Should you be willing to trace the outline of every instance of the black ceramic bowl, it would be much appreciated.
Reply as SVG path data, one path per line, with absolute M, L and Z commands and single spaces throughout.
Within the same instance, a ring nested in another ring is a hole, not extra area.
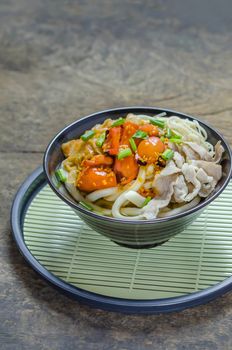
M 122 245 L 134 248 L 146 248 L 161 244 L 182 231 L 200 215 L 207 205 L 211 202 L 224 190 L 230 179 L 231 175 L 231 152 L 229 146 L 223 137 L 214 129 L 205 123 L 194 117 L 174 111 L 165 109 L 146 107 L 127 107 L 107 110 L 95 113 L 78 120 L 66 127 L 54 137 L 47 147 L 44 157 L 44 170 L 49 184 L 55 193 L 66 203 L 73 208 L 79 217 L 88 225 L 96 231 L 106 236 L 115 242 Z M 150 220 L 134 221 L 103 216 L 87 210 L 78 204 L 69 194 L 64 186 L 57 188 L 54 178 L 54 171 L 64 158 L 61 148 L 61 144 L 70 140 L 80 137 L 86 130 L 92 128 L 96 123 L 101 123 L 107 118 L 117 119 L 120 117 L 125 117 L 128 113 L 143 114 L 153 116 L 165 111 L 169 117 L 175 115 L 181 118 L 188 118 L 191 120 L 197 120 L 204 128 L 207 132 L 208 136 L 208 141 L 214 145 L 220 140 L 225 150 L 222 161 L 223 175 L 216 187 L 214 191 L 210 196 L 203 200 L 195 207 L 182 213 L 169 217 Z

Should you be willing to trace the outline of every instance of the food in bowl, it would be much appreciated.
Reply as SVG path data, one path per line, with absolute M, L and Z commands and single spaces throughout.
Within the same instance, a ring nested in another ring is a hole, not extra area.
M 174 116 L 167 117 L 165 112 L 152 117 L 152 116 L 130 113 L 115 120 L 109 118 L 87 130 L 79 138 L 63 143 L 61 147 L 65 158 L 56 171 L 57 179 L 64 183 L 66 188 L 73 198 L 88 210 L 110 217 L 131 220 L 148 220 L 172 216 L 197 206 L 202 198 L 207 198 L 214 190 L 222 175 L 221 160 L 224 150 L 219 140 L 214 147 L 207 139 L 208 137 L 206 130 L 195 120 L 185 119 Z

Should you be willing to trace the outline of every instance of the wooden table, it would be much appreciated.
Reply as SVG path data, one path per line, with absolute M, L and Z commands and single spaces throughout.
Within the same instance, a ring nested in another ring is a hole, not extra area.
M 196 0 L 192 3 L 183 0 L 147 1 L 120 0 L 115 2 L 107 0 L 93 1 L 12 0 L 11 2 L 1 0 L 0 9 L 0 192 L 0 348 L 12 350 L 36 349 L 98 349 L 144 350 L 155 349 L 232 349 L 232 294 L 228 294 L 206 305 L 178 313 L 154 316 L 120 315 L 92 309 L 69 299 L 57 292 L 43 281 L 27 266 L 13 242 L 9 225 L 9 211 L 16 190 L 25 177 L 40 164 L 46 146 L 55 133 L 74 120 L 89 113 L 110 107 L 136 105 L 145 105 L 172 108 L 198 116 L 214 125 L 231 143 L 232 93 L 232 23 L 231 19 L 232 5 L 231 1 Z

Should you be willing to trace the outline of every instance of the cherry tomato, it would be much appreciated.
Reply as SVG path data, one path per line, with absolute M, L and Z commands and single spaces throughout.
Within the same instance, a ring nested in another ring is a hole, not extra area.
M 150 136 L 157 136 L 159 135 L 159 131 L 157 127 L 155 125 L 149 124 L 146 124 L 139 126 L 139 130 L 141 130 L 145 132 Z
M 165 146 L 163 142 L 157 137 L 151 137 L 147 139 L 140 142 L 138 147 L 137 152 L 140 158 L 148 163 L 148 164 L 156 162 L 160 154 L 161 153 L 165 150 Z
M 87 192 L 91 192 L 96 190 L 103 189 L 111 187 L 116 187 L 117 185 L 116 177 L 114 172 L 109 168 L 95 167 L 87 167 L 82 170 L 78 177 L 76 185 L 82 191 Z

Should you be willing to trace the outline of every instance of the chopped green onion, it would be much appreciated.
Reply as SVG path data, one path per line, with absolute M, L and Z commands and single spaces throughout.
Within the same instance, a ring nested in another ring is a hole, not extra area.
M 80 201 L 79 204 L 84 207 L 84 208 L 88 210 L 93 211 L 93 207 L 86 202 L 82 201 Z
M 155 116 L 141 115 L 137 115 L 139 118 L 146 119 L 150 121 L 152 123 L 153 120 L 154 122 L 154 117 Z M 162 123 L 166 123 L 165 122 L 157 118 L 161 118 L 166 116 L 168 114 L 165 112 L 163 112 L 158 114 L 155 117 L 156 119 L 155 120 L 158 120 L 159 122 L 161 121 Z
M 133 138 L 130 138 L 129 140 L 131 147 L 134 152 L 136 152 L 137 148 L 136 144 Z
M 82 135 L 81 138 L 83 141 L 87 141 L 94 136 L 95 132 L 96 131 L 90 130 L 88 131 L 86 131 L 85 134 Z
M 116 120 L 111 126 L 112 127 L 120 126 L 120 125 L 124 124 L 125 120 L 124 118 L 120 118 Z
M 66 175 L 63 169 L 59 169 L 55 171 L 55 173 L 56 177 L 59 182 L 65 182 L 67 179 Z
M 141 130 L 140 130 L 136 131 L 136 133 L 131 137 L 133 138 L 137 138 L 146 139 L 148 136 L 149 135 L 145 132 Z
M 149 195 L 148 197 L 146 197 L 143 203 L 142 207 L 146 206 L 151 200 L 152 199 Z
M 183 137 L 180 135 L 178 135 L 172 132 L 173 136 L 173 138 L 177 139 L 181 139 Z
M 56 175 L 53 177 L 53 182 L 56 188 L 59 189 L 60 188 L 62 184 L 61 183 L 57 178 Z
M 173 137 L 169 139 L 170 142 L 178 144 L 182 143 L 182 140 L 179 138 Z
M 103 144 L 105 140 L 106 136 L 106 132 L 104 131 L 98 138 L 96 142 L 96 144 L 98 147 L 102 147 Z
M 157 126 L 163 129 L 165 126 L 165 122 L 161 120 L 157 119 L 149 119 L 151 123 L 152 124 Z
M 170 139 L 173 135 L 173 134 L 170 128 L 167 128 L 166 135 L 166 137 Z
M 173 150 L 169 149 L 166 149 L 161 155 L 161 156 L 164 160 L 168 160 L 173 159 L 171 158 L 175 155 L 174 154 Z
M 123 149 L 119 152 L 117 157 L 118 159 L 119 160 L 120 160 L 133 154 L 132 153 L 132 152 L 130 148 L 126 148 L 128 149 Z
M 161 136 L 160 139 L 163 143 L 164 142 L 166 141 L 166 138 L 163 136 Z

